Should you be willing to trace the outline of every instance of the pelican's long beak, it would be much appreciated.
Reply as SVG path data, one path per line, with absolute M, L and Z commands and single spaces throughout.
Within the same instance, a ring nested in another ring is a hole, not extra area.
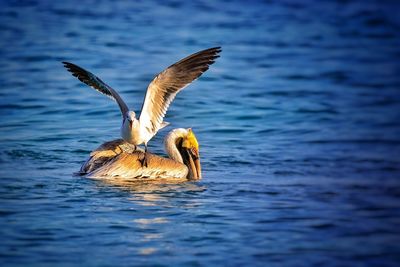
M 189 179 L 195 179 L 193 180 L 201 179 L 202 177 L 200 160 L 199 149 L 199 145 L 196 137 L 194 133 L 191 128 L 190 129 L 189 127 L 187 136 L 184 139 L 182 145 L 183 152 L 185 153 L 184 158 L 185 165 L 187 165 L 189 169 L 189 176 L 188 174 Z
M 200 160 L 200 156 L 198 150 L 194 148 L 189 148 L 191 149 L 185 148 L 186 153 L 188 158 L 188 165 L 190 174 L 189 175 L 191 179 L 196 179 L 194 180 L 201 179 L 202 177 Z
M 133 121 L 128 119 L 129 123 L 130 129 L 132 129 L 132 125 Z

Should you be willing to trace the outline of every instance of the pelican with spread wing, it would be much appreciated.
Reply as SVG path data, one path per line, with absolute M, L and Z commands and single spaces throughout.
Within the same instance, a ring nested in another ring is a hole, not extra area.
M 221 47 L 215 47 L 198 52 L 187 57 L 170 66 L 156 76 L 148 86 L 142 107 L 140 117 L 137 119 L 135 112 L 130 110 L 116 91 L 92 73 L 74 64 L 67 62 L 63 62 L 64 66 L 76 77 L 82 82 L 88 85 L 101 93 L 110 97 L 116 101 L 121 111 L 123 118 L 121 129 L 121 137 L 127 142 L 136 146 L 141 144 L 145 144 L 145 152 L 143 158 L 139 159 L 142 165 L 147 167 L 147 145 L 149 141 L 157 132 L 168 124 L 163 119 L 170 104 L 178 93 L 193 81 L 201 76 L 218 57 L 221 51 Z

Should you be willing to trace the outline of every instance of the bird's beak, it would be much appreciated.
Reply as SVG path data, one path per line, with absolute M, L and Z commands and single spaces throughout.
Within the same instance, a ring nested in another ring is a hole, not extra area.
M 189 170 L 189 178 L 196 180 L 201 179 L 202 177 L 200 160 L 200 156 L 198 150 L 194 148 L 190 148 L 192 149 L 185 148 L 186 154 L 187 154 Z
M 131 120 L 127 120 L 129 121 L 130 128 L 131 130 L 132 126 L 133 121 Z
M 183 150 L 181 154 L 185 165 L 188 166 L 189 170 L 188 178 L 190 179 L 197 180 L 202 178 L 200 159 L 198 142 L 194 133 L 192 129 L 190 128 L 189 127 L 187 137 L 183 138 L 182 147 Z

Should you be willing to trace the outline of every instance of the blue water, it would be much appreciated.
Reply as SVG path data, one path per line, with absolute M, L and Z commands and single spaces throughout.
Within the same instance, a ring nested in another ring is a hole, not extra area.
M 2 1 L 0 12 L 0 266 L 375 266 L 398 266 L 400 259 L 400 34 L 399 2 L 394 1 L 226 1 Z M 183 57 L 200 50 L 219 45 L 224 49 L 221 56 L 201 78 L 178 95 L 165 118 L 172 124 L 149 143 L 151 151 L 162 155 L 162 139 L 169 129 L 192 126 L 200 142 L 204 179 L 199 182 L 173 185 L 119 185 L 73 176 L 92 149 L 104 142 L 119 137 L 120 115 L 116 104 L 78 81 L 62 67 L 61 60 L 70 61 L 89 69 L 119 91 L 129 105 L 138 112 L 147 85 L 156 73 Z

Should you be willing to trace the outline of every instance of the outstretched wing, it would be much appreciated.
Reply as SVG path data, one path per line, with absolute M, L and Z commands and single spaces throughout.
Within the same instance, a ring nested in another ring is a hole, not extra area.
M 80 81 L 86 84 L 101 93 L 109 97 L 117 102 L 120 108 L 123 117 L 129 109 L 117 92 L 92 73 L 74 64 L 67 62 L 62 62 L 67 70 L 71 72 L 73 76 L 77 77 Z
M 160 128 L 167 110 L 170 104 L 173 100 L 178 92 L 202 75 L 209 67 L 219 55 L 217 54 L 221 52 L 221 47 L 216 47 L 204 50 L 191 55 L 170 66 L 166 69 L 157 75 L 149 85 L 146 94 L 143 104 L 140 117 L 140 124 L 146 128 L 150 133 L 156 133 Z

